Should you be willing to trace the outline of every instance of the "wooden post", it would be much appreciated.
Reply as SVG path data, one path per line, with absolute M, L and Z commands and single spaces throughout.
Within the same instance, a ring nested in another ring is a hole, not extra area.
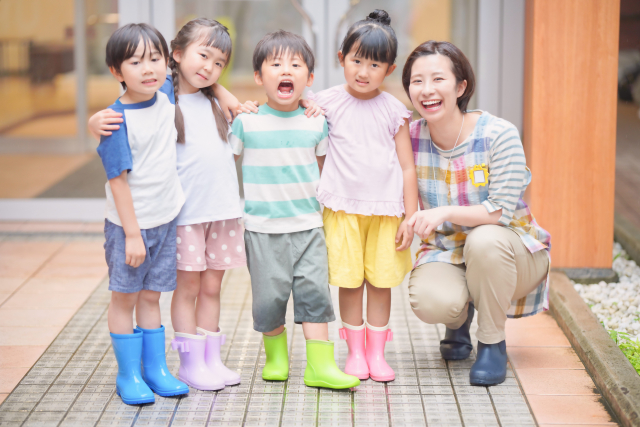
M 527 0 L 526 22 L 524 145 L 528 164 L 534 176 L 527 197 L 538 223 L 552 234 L 552 266 L 558 268 L 611 268 L 612 261 L 617 99 L 617 77 L 620 0 Z

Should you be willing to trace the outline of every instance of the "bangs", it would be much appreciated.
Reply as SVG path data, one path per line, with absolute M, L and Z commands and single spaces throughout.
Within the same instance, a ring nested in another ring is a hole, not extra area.
M 360 57 L 378 62 L 386 63 L 392 65 L 395 61 L 395 55 L 392 54 L 393 48 L 389 39 L 382 29 L 373 27 L 365 31 L 357 41 L 357 46 L 353 46 L 350 50 L 355 50 L 354 55 Z
M 127 40 L 127 44 L 124 50 L 123 61 L 133 57 L 141 41 L 143 44 L 143 51 L 142 56 L 143 58 L 146 54 L 147 47 L 152 46 L 162 55 L 166 58 L 166 53 L 164 52 L 162 44 L 159 38 L 153 31 L 149 31 L 145 28 L 141 27 L 136 27 L 139 31 L 132 31 L 131 37 Z
M 200 37 L 201 42 L 200 45 L 208 47 L 212 47 L 218 49 L 229 58 L 231 56 L 232 48 L 232 44 L 231 39 L 225 28 L 222 25 L 214 27 L 207 27 L 202 29 Z
M 263 62 L 284 55 L 299 56 L 307 66 L 310 73 L 314 73 L 314 55 L 306 41 L 300 36 L 281 30 L 277 32 L 268 34 L 259 42 L 254 51 L 253 60 L 254 71 L 260 72 Z

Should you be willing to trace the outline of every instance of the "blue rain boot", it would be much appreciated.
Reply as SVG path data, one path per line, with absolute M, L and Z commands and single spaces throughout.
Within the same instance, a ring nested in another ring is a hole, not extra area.
M 506 343 L 504 340 L 499 343 L 493 344 L 485 344 L 479 341 L 477 351 L 477 357 L 475 362 L 472 366 L 470 372 L 470 381 L 471 385 L 489 386 L 503 383 L 506 377 L 507 363 Z
M 474 306 L 472 302 L 469 302 L 468 307 L 468 315 L 466 321 L 460 328 L 455 330 L 447 328 L 444 339 L 440 343 L 440 350 L 442 357 L 446 360 L 462 360 L 468 358 L 473 348 L 469 331 L 474 315 Z
M 157 394 L 164 397 L 186 394 L 189 392 L 189 387 L 184 383 L 172 376 L 166 364 L 165 343 L 165 329 L 162 325 L 159 329 L 144 329 L 139 327 L 135 328 L 143 333 L 143 346 L 142 350 L 143 378 L 149 387 Z
M 132 334 L 115 334 L 111 333 L 112 345 L 113 349 L 118 365 L 118 374 L 116 380 L 116 392 L 125 404 L 132 405 L 150 403 L 155 403 L 155 398 L 153 392 L 147 385 L 143 379 L 141 371 L 141 361 L 143 342 L 143 336 L 142 331 L 134 330 Z

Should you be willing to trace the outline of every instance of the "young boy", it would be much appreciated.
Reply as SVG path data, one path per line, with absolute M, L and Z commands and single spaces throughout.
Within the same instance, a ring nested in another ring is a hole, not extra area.
M 176 288 L 176 218 L 184 202 L 184 197 L 176 169 L 176 131 L 174 123 L 175 108 L 170 101 L 171 85 L 165 82 L 168 51 L 167 43 L 159 32 L 146 24 L 129 24 L 117 30 L 109 39 L 106 50 L 106 61 L 112 74 L 127 91 L 110 108 L 117 113 L 122 113 L 123 123 L 109 136 L 103 136 L 97 150 L 107 174 L 106 194 L 105 249 L 109 273 L 109 286 L 112 296 L 108 312 L 108 324 L 118 365 L 116 392 L 126 404 L 138 404 L 155 402 L 153 392 L 164 397 L 188 393 L 188 387 L 170 374 L 166 364 L 165 351 L 165 330 L 161 323 L 159 303 L 160 293 L 172 291 Z M 134 329 L 132 320 L 134 307 L 138 326 Z
M 266 361 L 262 374 L 265 380 L 287 380 L 289 371 L 285 316 L 289 296 L 293 291 L 295 323 L 302 324 L 307 346 L 307 364 L 303 381 L 308 386 L 342 389 L 359 386 L 360 380 L 339 370 L 334 359 L 334 343 L 328 340 L 328 322 L 335 320 L 328 283 L 328 265 L 322 218 L 316 195 L 319 178 L 318 160 L 321 165 L 327 150 L 328 127 L 324 116 L 307 118 L 298 102 L 305 87 L 313 84 L 314 57 L 311 50 L 302 37 L 282 30 L 265 35 L 256 47 L 253 56 L 254 77 L 257 84 L 265 87 L 268 102 L 260 107 L 258 114 L 240 114 L 233 123 L 231 141 L 235 155 L 245 152 L 242 168 L 245 199 L 244 221 L 247 261 L 252 281 L 254 329 L 263 333 Z

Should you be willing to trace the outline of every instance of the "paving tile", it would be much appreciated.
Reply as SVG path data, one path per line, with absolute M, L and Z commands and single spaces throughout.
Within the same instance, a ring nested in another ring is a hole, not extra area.
M 523 389 L 527 396 L 536 395 L 598 395 L 599 392 L 588 373 L 584 370 L 566 370 L 544 369 L 519 369 L 518 373 Z
M 584 369 L 584 366 L 575 352 L 572 348 L 562 347 L 510 347 L 508 351 L 509 359 L 514 368 L 519 369 L 539 368 L 542 369 Z
M 10 393 L 13 389 L 20 381 L 25 375 L 28 372 L 29 368 L 0 368 L 0 393 Z
M 16 346 L 2 345 L 0 348 L 0 368 L 11 368 L 20 367 L 27 368 L 33 366 L 38 359 L 46 349 L 47 345 L 42 345 L 38 346 L 34 345 Z
M 530 395 L 528 400 L 537 420 L 540 424 L 547 424 L 551 423 L 560 424 L 603 424 L 615 422 L 600 401 L 601 397 L 597 396 L 552 396 Z
M 506 342 L 508 343 L 508 347 L 572 347 L 560 328 L 556 326 L 551 327 L 525 328 L 514 330 L 508 330 L 506 336 Z

